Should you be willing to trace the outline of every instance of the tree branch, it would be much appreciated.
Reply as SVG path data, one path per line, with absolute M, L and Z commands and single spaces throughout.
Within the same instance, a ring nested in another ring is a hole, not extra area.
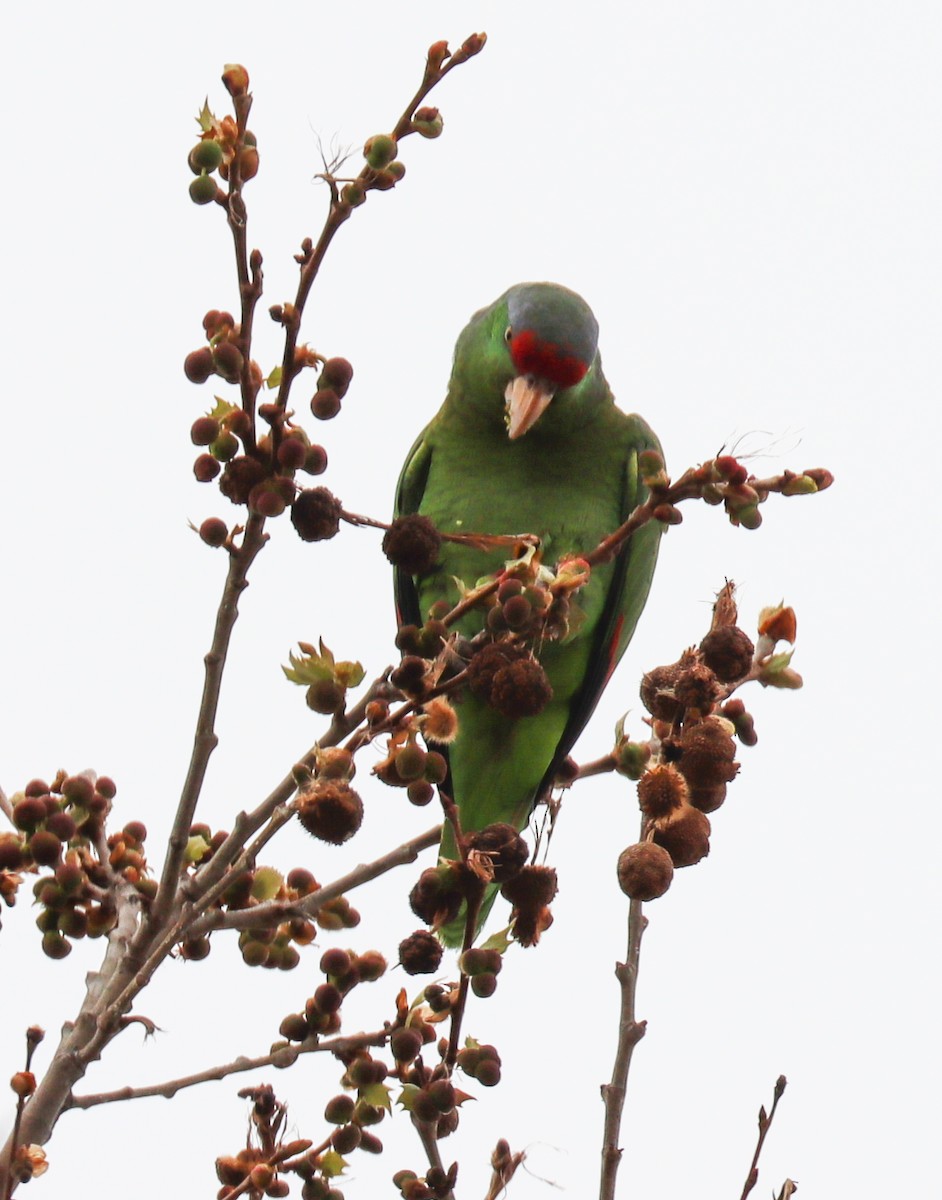
M 775 1083 L 772 1108 L 767 1115 L 764 1106 L 760 1106 L 758 1121 L 759 1132 L 757 1142 L 752 1161 L 741 1196 L 741 1200 L 746 1200 L 758 1180 L 758 1164 L 764 1142 L 773 1120 L 778 1103 L 782 1096 L 787 1085 L 787 1081 L 785 1075 L 780 1075 Z
M 388 1029 L 375 1032 L 336 1037 L 321 1042 L 314 1036 L 301 1043 L 284 1045 L 269 1053 L 251 1058 L 241 1055 L 231 1062 L 158 1084 L 136 1087 L 127 1086 L 113 1091 L 69 1097 L 66 1108 L 86 1109 L 109 1103 L 158 1096 L 170 1099 L 179 1091 L 207 1082 L 222 1080 L 231 1075 L 273 1066 L 279 1069 L 285 1069 L 293 1064 L 301 1055 L 315 1052 L 347 1053 L 364 1046 L 382 1046 L 388 1039 Z
M 647 925 L 640 901 L 632 900 L 629 907 L 627 956 L 625 962 L 616 964 L 615 973 L 621 988 L 621 1001 L 618 1040 L 611 1081 L 601 1087 L 601 1092 L 605 1110 L 600 1191 L 600 1200 L 614 1200 L 617 1171 L 622 1153 L 618 1144 L 629 1069 L 634 1048 L 645 1034 L 646 1022 L 637 1020 L 635 1014 L 635 1000 L 642 934 Z

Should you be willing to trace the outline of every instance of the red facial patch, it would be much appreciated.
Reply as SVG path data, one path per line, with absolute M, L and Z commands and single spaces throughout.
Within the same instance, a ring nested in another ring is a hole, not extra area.
M 510 342 L 510 353 L 515 367 L 520 375 L 533 375 L 551 382 L 562 388 L 568 388 L 580 382 L 587 373 L 588 366 L 574 355 L 567 353 L 556 344 L 540 340 L 536 334 L 529 330 L 523 330 L 513 336 Z

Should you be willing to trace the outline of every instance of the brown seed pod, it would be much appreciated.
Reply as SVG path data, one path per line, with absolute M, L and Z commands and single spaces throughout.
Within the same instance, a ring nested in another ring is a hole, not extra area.
M 710 631 L 701 642 L 699 648 L 705 664 L 721 682 L 731 682 L 741 678 L 748 673 L 752 664 L 755 649 L 752 641 L 742 630 L 733 625 L 719 627 Z
M 695 864 L 709 853 L 710 822 L 704 814 L 687 804 L 666 820 L 658 824 L 654 836 L 654 841 L 668 852 L 675 868 L 679 868 Z
M 526 842 L 512 825 L 505 823 L 494 823 L 481 830 L 470 833 L 467 839 L 468 849 L 487 856 L 493 870 L 493 880 L 498 883 L 502 883 L 517 875 L 529 857 L 529 850 Z
M 699 663 L 691 663 L 681 671 L 675 683 L 674 689 L 675 697 L 685 714 L 695 711 L 701 715 L 706 715 L 712 710 L 721 693 L 716 676 L 707 666 Z
M 358 794 L 345 782 L 330 780 L 316 780 L 313 785 L 299 794 L 296 809 L 300 823 L 313 836 L 328 843 L 338 845 L 346 841 L 356 833 L 362 823 L 363 815 L 363 803 Z
M 431 519 L 417 513 L 395 518 L 383 539 L 382 548 L 388 560 L 395 566 L 412 575 L 422 575 L 432 570 L 438 560 L 441 543 L 441 538 Z
M 410 975 L 434 973 L 439 967 L 443 953 L 443 947 L 434 935 L 425 930 L 417 930 L 399 944 L 399 959 L 404 970 Z
M 690 788 L 688 795 L 689 803 L 703 813 L 709 813 L 715 811 L 725 802 L 727 787 L 724 782 L 711 787 L 701 788 Z
M 253 488 L 263 481 L 266 473 L 263 465 L 255 459 L 242 455 L 233 458 L 227 463 L 219 482 L 220 491 L 234 504 L 245 504 Z
M 517 874 L 502 884 L 501 893 L 516 909 L 539 909 L 551 903 L 558 891 L 558 883 L 556 870 L 550 867 L 535 865 L 523 866 Z
M 500 713 L 511 719 L 539 715 L 553 697 L 553 691 L 544 669 L 534 657 L 510 663 L 496 672 L 493 679 L 489 701 Z
M 713 717 L 685 727 L 678 743 L 681 751 L 677 766 L 691 788 L 699 790 L 708 789 L 730 782 L 738 774 L 739 764 L 733 761 L 735 753 L 735 744 L 726 721 Z
M 681 773 L 673 765 L 657 765 L 643 774 L 640 779 L 637 787 L 639 806 L 644 814 L 653 819 L 663 818 L 686 802 L 688 789 L 686 781 Z
M 644 901 L 650 901 L 664 894 L 671 884 L 674 868 L 670 854 L 661 846 L 648 841 L 627 847 L 619 856 L 617 868 L 619 887 L 629 898 Z
M 682 716 L 683 709 L 676 696 L 675 686 L 686 661 L 682 658 L 677 664 L 657 667 L 643 676 L 640 692 L 642 703 L 652 716 L 671 724 Z
M 302 540 L 310 542 L 330 539 L 336 535 L 339 530 L 342 503 L 328 489 L 321 487 L 301 490 L 291 507 L 291 521 Z

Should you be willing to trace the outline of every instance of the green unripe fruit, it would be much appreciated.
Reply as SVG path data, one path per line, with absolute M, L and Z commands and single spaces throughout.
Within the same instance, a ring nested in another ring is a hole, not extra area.
M 213 457 L 221 462 L 228 462 L 238 453 L 239 447 L 238 439 L 230 432 L 224 431 L 213 441 L 209 448 Z
M 448 767 L 445 757 L 436 751 L 429 751 L 426 756 L 424 771 L 424 778 L 430 783 L 436 784 L 441 783 L 446 779 Z
M 195 175 L 199 175 L 203 172 L 211 173 L 217 169 L 223 160 L 223 151 L 218 142 L 213 139 L 202 139 L 190 152 L 188 160 L 191 169 Z
M 443 120 L 438 108 L 425 106 L 418 109 L 414 114 L 412 120 L 412 128 L 423 137 L 433 139 L 441 135 L 443 128 Z
M 359 184 L 353 183 L 348 183 L 343 188 L 341 192 L 341 200 L 353 207 L 357 207 L 364 203 L 366 199 L 366 192 Z
M 340 706 L 343 702 L 345 697 L 345 688 L 332 678 L 327 678 L 310 685 L 305 696 L 307 706 L 314 711 L 326 715 L 332 715 Z
M 196 204 L 201 206 L 211 203 L 215 200 L 217 192 L 217 186 L 215 181 L 210 175 L 202 174 L 191 181 L 188 189 L 191 200 Z
M 256 940 L 252 940 L 246 942 L 241 948 L 241 952 L 244 962 L 249 966 L 263 966 L 268 957 L 268 947 Z
M 401 161 L 397 160 L 390 163 L 386 169 L 385 174 L 391 177 L 396 182 L 400 181 L 404 176 L 406 172 L 405 166 Z
M 385 168 L 396 158 L 398 152 L 397 141 L 389 135 L 374 135 L 364 144 L 363 153 L 368 165 L 375 170 L 381 170 Z
M 308 1035 L 309 1030 L 307 1022 L 303 1014 L 297 1013 L 287 1014 L 279 1026 L 279 1034 L 288 1041 L 303 1042 Z
M 413 743 L 405 746 L 398 750 L 394 758 L 394 762 L 396 770 L 402 780 L 409 781 L 420 779 L 424 774 L 427 756 L 425 751 Z
M 71 951 L 72 947 L 68 940 L 56 931 L 50 930 L 43 934 L 42 945 L 43 952 L 52 959 L 56 960 L 66 958 Z

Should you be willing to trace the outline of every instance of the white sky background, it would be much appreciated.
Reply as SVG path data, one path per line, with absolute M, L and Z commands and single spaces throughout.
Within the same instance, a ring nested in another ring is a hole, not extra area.
M 436 92 L 445 136 L 403 144 L 407 178 L 390 194 L 373 194 L 338 236 L 310 302 L 304 334 L 320 351 L 348 356 L 357 371 L 340 419 L 312 430 L 331 454 L 325 482 L 355 511 L 388 514 L 400 461 L 443 397 L 455 338 L 470 313 L 520 279 L 556 279 L 582 292 L 599 316 L 605 370 L 621 404 L 649 418 L 677 472 L 747 434 L 758 472 L 827 465 L 838 481 L 824 497 L 768 501 L 761 531 L 733 530 L 718 510 L 686 506 L 684 525 L 669 534 L 641 630 L 579 747 L 582 759 L 604 753 L 622 711 L 639 727 L 638 676 L 701 637 L 723 576 L 737 580 L 747 629 L 761 606 L 784 597 L 798 609 L 801 693 L 747 693 L 760 738 L 715 820 L 712 854 L 649 909 L 638 1000 L 649 1033 L 636 1052 L 623 1127 L 622 1196 L 738 1196 L 754 1145 L 756 1111 L 782 1072 L 790 1083 L 764 1154 L 758 1197 L 790 1175 L 811 1198 L 925 1194 L 938 1175 L 937 780 L 922 759 L 938 710 L 934 637 L 938 535 L 929 482 L 939 443 L 940 201 L 939 119 L 942 18 L 930 3 L 714 1 L 624 5 L 456 3 L 440 6 L 282 4 L 263 17 L 256 7 L 21 6 L 4 16 L 4 396 L 0 782 L 11 793 L 33 776 L 92 767 L 117 779 L 116 821 L 145 820 L 153 854 L 168 830 L 184 770 L 224 564 L 185 524 L 237 511 L 191 475 L 190 424 L 212 401 L 181 373 L 208 307 L 237 309 L 231 251 L 221 212 L 189 203 L 187 157 L 204 94 L 223 111 L 222 64 L 242 60 L 250 70 L 262 172 L 247 188 L 250 243 L 265 253 L 266 287 L 255 349 L 267 371 L 281 353 L 264 307 L 294 295 L 296 245 L 323 221 L 317 138 L 351 147 L 390 127 L 419 80 L 428 43 L 487 29 L 489 46 Z M 500 1048 L 505 1079 L 468 1106 L 443 1156 L 460 1158 L 459 1197 L 483 1196 L 490 1150 L 501 1134 L 530 1156 L 510 1191 L 515 1200 L 595 1194 L 602 1111 L 597 1088 L 611 1069 L 618 996 L 611 965 L 624 952 L 627 903 L 614 885 L 614 859 L 637 831 L 632 788 L 611 776 L 581 785 L 566 801 L 551 855 L 562 880 L 555 925 L 535 952 L 510 952 L 494 1000 L 471 1004 L 465 1031 Z M 349 530 L 326 547 L 302 546 L 284 517 L 255 567 L 236 631 L 201 817 L 218 829 L 269 791 L 320 728 L 279 669 L 294 641 L 319 637 L 375 674 L 393 657 L 389 571 L 374 533 Z M 49 1148 L 52 1167 L 30 1196 L 214 1195 L 213 1158 L 242 1144 L 246 1111 L 237 1088 L 272 1080 L 299 1136 L 321 1137 L 323 1101 L 336 1090 L 337 1064 L 316 1054 L 286 1073 L 240 1076 L 178 1096 L 65 1116 Z M 136 1006 L 166 1031 L 154 1042 L 126 1032 L 81 1090 L 157 1081 L 267 1048 L 319 980 L 314 949 L 293 974 L 244 969 L 232 938 L 218 937 L 205 964 L 168 963 Z M 83 942 L 63 964 L 43 958 L 27 894 L 2 917 L 0 1075 L 20 1067 L 23 1027 L 37 1021 L 50 1033 L 36 1060 L 43 1068 L 102 946 Z M 368 779 L 368 754 L 358 776 L 368 808 L 362 835 L 338 851 L 291 831 L 271 849 L 274 866 L 308 865 L 323 883 L 429 825 L 434 816 Z M 403 900 L 417 867 L 350 898 L 364 915 L 360 929 L 322 942 L 387 952 L 416 925 Z M 389 1176 L 423 1160 L 406 1118 L 381 1126 L 386 1155 L 353 1155 L 348 1196 L 394 1195 Z M 345 1029 L 381 1021 L 402 975 L 357 992 Z

